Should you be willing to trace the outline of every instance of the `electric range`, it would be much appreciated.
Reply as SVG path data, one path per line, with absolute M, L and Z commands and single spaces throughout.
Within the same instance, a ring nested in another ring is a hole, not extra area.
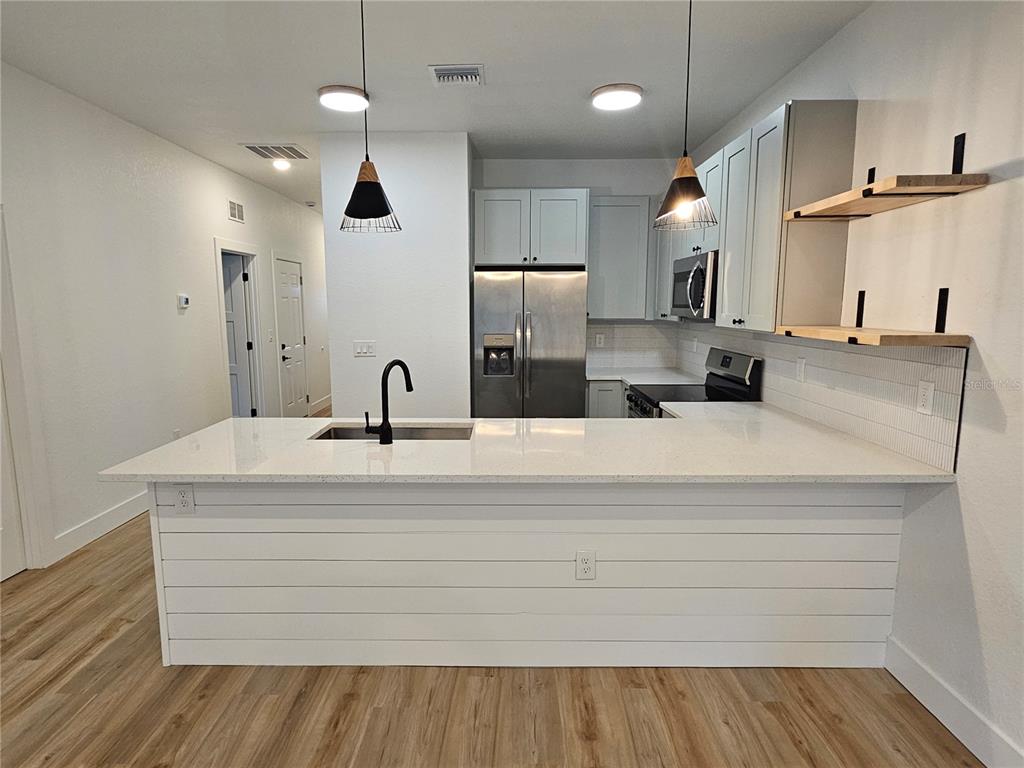
M 761 383 L 763 362 L 760 358 L 711 347 L 705 364 L 706 376 L 704 384 L 656 385 L 629 385 L 625 394 L 628 418 L 662 418 L 661 402 L 755 402 L 761 400 Z

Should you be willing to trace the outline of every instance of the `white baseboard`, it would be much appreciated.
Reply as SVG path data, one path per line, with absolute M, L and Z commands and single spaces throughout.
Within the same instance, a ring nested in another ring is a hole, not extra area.
M 885 667 L 905 687 L 970 750 L 989 768 L 1019 768 L 1024 765 L 1024 751 L 1006 735 L 945 682 L 930 668 L 894 638 L 890 637 L 887 642 Z
M 331 395 L 329 394 L 316 401 L 310 403 L 309 410 L 310 415 L 314 414 L 330 405 L 331 405 Z
M 43 567 L 50 565 L 128 521 L 147 510 L 149 505 L 148 493 L 144 490 L 57 535 Z

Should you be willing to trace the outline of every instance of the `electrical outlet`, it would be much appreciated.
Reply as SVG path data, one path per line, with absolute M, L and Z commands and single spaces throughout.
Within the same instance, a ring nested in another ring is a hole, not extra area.
M 595 336 L 595 348 L 603 348 L 605 345 L 605 334 L 601 333 L 597 333 Z
M 576 580 L 596 580 L 596 552 L 592 550 L 581 550 L 576 552 L 575 569 L 575 576 Z
M 916 411 L 926 415 L 931 415 L 933 411 L 934 390 L 935 386 L 934 382 L 923 381 L 919 381 L 918 388 Z
M 189 484 L 182 485 L 176 485 L 172 486 L 175 492 L 174 499 L 174 505 L 178 514 L 195 514 L 195 506 L 193 490 L 193 486 Z
M 691 338 L 693 339 L 686 340 L 686 350 L 691 353 L 697 353 L 698 349 L 698 343 L 696 338 Z
M 799 382 L 806 382 L 806 358 L 797 358 L 796 363 L 796 377 Z
M 376 357 L 376 342 L 372 340 L 365 340 L 363 341 L 353 341 L 353 357 Z

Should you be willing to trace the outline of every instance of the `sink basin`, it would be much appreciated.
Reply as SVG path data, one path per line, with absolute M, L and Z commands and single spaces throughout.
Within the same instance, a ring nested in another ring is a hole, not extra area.
M 421 426 L 393 426 L 393 437 L 394 441 L 407 440 L 467 440 L 471 438 L 473 430 L 473 425 L 423 425 Z M 377 435 L 367 434 L 363 426 L 331 426 L 317 434 L 311 439 L 326 440 L 358 440 L 375 442 L 379 439 Z

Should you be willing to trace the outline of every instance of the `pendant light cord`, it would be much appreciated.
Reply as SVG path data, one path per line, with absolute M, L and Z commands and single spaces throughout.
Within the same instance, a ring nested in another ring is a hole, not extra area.
M 685 87 L 684 112 L 684 136 L 683 157 L 687 157 L 688 139 L 688 113 L 691 60 L 692 17 L 693 4 L 693 0 L 689 0 L 687 39 L 687 57 Z
M 360 0 L 361 51 L 363 92 L 365 97 L 368 99 L 366 87 L 366 64 L 365 35 L 364 2 Z M 368 107 L 363 110 L 364 120 L 364 152 L 365 160 L 369 162 L 368 147 L 368 124 L 367 117 Z

